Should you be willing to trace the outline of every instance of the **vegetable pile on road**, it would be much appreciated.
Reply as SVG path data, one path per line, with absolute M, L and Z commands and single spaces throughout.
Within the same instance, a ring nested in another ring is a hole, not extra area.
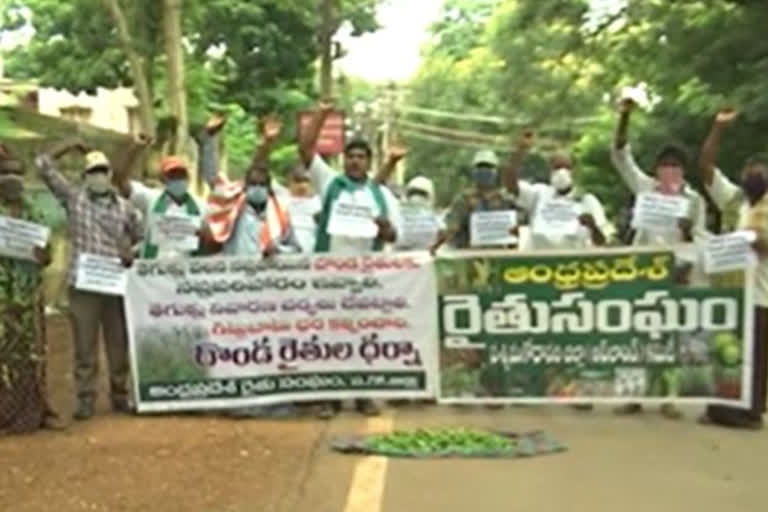
M 493 433 L 461 428 L 446 428 L 442 429 L 420 429 L 413 431 L 398 431 L 388 434 L 374 435 L 366 439 L 366 447 L 372 452 L 397 455 L 428 456 L 452 454 L 472 456 L 494 454 L 498 455 L 513 454 L 517 448 L 516 440 Z

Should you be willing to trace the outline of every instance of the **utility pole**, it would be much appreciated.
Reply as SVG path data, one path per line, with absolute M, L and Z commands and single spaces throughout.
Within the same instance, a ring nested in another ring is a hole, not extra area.
M 335 31 L 334 8 L 334 4 L 335 0 L 319 0 L 321 4 L 322 22 L 320 30 L 321 61 L 320 78 L 320 90 L 322 98 L 330 98 L 333 92 L 332 87 L 333 45 L 332 39 Z

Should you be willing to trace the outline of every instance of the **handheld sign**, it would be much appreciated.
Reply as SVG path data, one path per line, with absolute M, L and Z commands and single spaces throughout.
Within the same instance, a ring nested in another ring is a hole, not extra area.
M 81 253 L 78 260 L 75 288 L 79 290 L 108 295 L 123 295 L 125 291 L 127 274 L 119 258 L 113 258 L 85 253 Z
M 325 155 L 336 155 L 342 153 L 345 145 L 345 115 L 343 111 L 332 111 L 327 117 L 319 135 L 315 150 L 318 154 Z M 299 112 L 298 129 L 298 140 L 302 140 L 303 135 L 308 128 L 315 113 L 313 112 Z
M 0 216 L 0 255 L 16 259 L 35 261 L 34 248 L 43 248 L 47 245 L 50 235 L 50 230 L 48 227 L 26 221 L 4 216 Z
M 199 238 L 198 234 L 201 224 L 201 217 L 197 216 L 191 216 L 167 214 L 160 216 L 153 216 L 152 235 L 153 241 L 158 247 L 171 249 L 181 251 L 196 251 L 199 247 Z
M 403 231 L 401 241 L 401 245 L 405 247 L 426 249 L 430 247 L 436 240 L 439 229 L 438 221 L 434 213 L 428 210 L 420 209 L 405 209 L 402 211 Z
M 633 214 L 632 227 L 638 229 L 642 229 L 654 232 L 666 232 L 679 230 L 679 219 L 688 217 L 690 200 L 686 197 L 666 195 L 653 192 L 654 193 L 642 193 L 637 196 Z
M 470 243 L 472 247 L 493 246 L 505 246 L 517 243 L 517 237 L 511 234 L 510 230 L 517 225 L 517 212 L 513 210 L 502 210 L 500 211 L 476 212 L 471 215 L 470 226 Z
M 373 214 L 370 207 L 366 205 L 360 205 L 354 202 L 340 198 L 334 204 L 331 210 L 330 218 L 328 224 L 327 230 L 330 235 L 372 239 L 376 237 L 378 232 L 378 228 L 374 221 Z
M 580 226 L 579 218 L 583 211 L 582 205 L 573 200 L 556 198 L 552 198 L 545 201 L 537 208 L 532 231 L 536 234 L 547 236 L 563 236 L 577 232 Z
M 750 231 L 739 231 L 717 236 L 713 236 L 706 240 L 704 248 L 704 265 L 706 274 L 722 273 L 747 268 L 756 265 L 757 260 L 751 246 L 756 238 L 754 233 Z

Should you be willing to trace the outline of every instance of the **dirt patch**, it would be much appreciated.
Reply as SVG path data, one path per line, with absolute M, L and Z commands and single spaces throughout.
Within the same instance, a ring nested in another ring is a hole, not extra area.
M 328 424 L 313 420 L 279 421 L 232 420 L 213 416 L 118 417 L 107 413 L 107 382 L 102 358 L 98 415 L 93 421 L 73 425 L 64 433 L 43 432 L 26 436 L 0 437 L 0 511 L 28 512 L 61 511 L 174 511 L 197 512 L 288 511 L 320 450 L 326 450 Z M 55 317 L 49 321 L 49 385 L 51 400 L 56 410 L 68 418 L 73 406 L 72 347 L 68 322 L 65 317 Z

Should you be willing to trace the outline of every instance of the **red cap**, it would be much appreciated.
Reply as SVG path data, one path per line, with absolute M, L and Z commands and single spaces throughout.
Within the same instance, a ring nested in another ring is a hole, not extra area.
M 162 174 L 166 174 L 172 171 L 181 169 L 186 170 L 188 169 L 187 165 L 185 161 L 182 157 L 172 155 L 163 158 L 160 165 Z

